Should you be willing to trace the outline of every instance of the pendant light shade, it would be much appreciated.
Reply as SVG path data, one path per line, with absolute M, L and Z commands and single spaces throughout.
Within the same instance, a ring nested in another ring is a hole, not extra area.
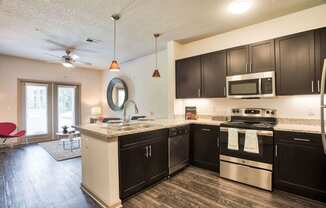
M 154 33 L 155 43 L 155 66 L 154 71 L 152 75 L 153 78 L 160 78 L 160 73 L 158 67 L 158 49 L 157 45 L 158 37 L 161 35 L 157 33 L 155 35 Z
M 114 22 L 114 49 L 113 54 L 114 54 L 112 62 L 110 66 L 109 65 L 109 70 L 112 71 L 120 71 L 120 67 L 118 62 L 116 58 L 116 21 L 120 19 L 120 15 L 118 14 L 113 14 L 115 15 L 111 15 L 113 16 L 111 17 Z
M 119 71 L 120 69 L 120 67 L 117 61 L 118 60 L 113 60 L 110 66 L 109 65 L 109 70 L 112 71 Z

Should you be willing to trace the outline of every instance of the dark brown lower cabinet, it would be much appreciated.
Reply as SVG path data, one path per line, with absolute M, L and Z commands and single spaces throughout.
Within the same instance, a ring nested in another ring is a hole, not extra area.
M 290 132 L 277 131 L 275 134 L 275 143 L 274 180 L 274 187 L 279 189 L 308 197 L 326 202 L 326 156 L 323 151 L 321 139 L 321 135 L 317 134 L 313 134 Z
M 119 137 L 119 168 L 120 198 L 123 200 L 160 180 L 168 176 L 168 129 L 154 131 L 136 134 Z
M 191 130 L 191 163 L 196 166 L 207 169 L 215 171 L 219 171 L 219 126 L 201 125 L 192 125 Z

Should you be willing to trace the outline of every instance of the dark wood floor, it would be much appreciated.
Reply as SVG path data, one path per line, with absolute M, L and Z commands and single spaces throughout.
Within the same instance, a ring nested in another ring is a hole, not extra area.
M 51 156 L 38 145 L 30 145 L 21 149 L 15 149 L 5 153 L 0 153 L 0 208 L 78 208 L 99 208 L 94 202 L 80 190 L 81 167 L 79 158 L 60 162 L 56 162 Z M 216 173 L 192 167 L 189 167 L 184 171 L 173 177 L 135 196 L 128 200 L 123 204 L 124 208 L 170 208 L 215 207 L 220 208 L 225 207 L 236 208 L 263 207 L 292 208 L 310 207 L 313 208 L 326 208 L 326 204 L 321 203 L 291 194 L 279 191 L 275 191 L 271 193 L 247 186 L 219 178 Z

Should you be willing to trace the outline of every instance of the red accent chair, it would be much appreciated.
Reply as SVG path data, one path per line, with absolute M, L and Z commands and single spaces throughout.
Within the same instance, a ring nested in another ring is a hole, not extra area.
M 0 139 L 4 139 L 2 143 L 4 144 L 5 143 L 7 139 L 13 138 L 17 138 L 25 136 L 26 132 L 25 130 L 19 131 L 13 134 L 13 133 L 16 129 L 16 125 L 14 123 L 4 122 L 0 122 Z

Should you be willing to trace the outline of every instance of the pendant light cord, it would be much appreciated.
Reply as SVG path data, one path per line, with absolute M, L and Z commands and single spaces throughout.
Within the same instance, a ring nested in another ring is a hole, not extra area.
M 158 58 L 157 45 L 157 38 L 159 37 L 155 37 L 155 56 L 156 66 L 156 70 L 158 67 Z
M 116 19 L 114 19 L 114 60 L 116 60 Z

